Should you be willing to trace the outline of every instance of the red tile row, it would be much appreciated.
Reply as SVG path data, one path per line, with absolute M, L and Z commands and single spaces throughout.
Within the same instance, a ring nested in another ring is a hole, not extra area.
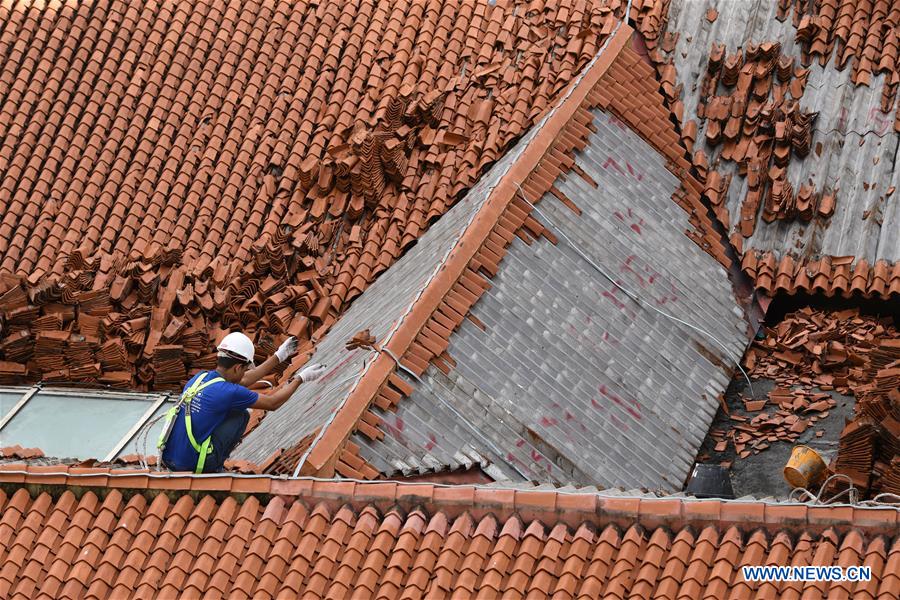
M 830 297 L 839 295 L 845 297 L 857 295 L 887 299 L 900 293 L 900 262 L 892 264 L 880 259 L 872 266 L 864 259 L 856 260 L 854 256 L 840 257 L 825 256 L 815 260 L 801 260 L 786 253 L 779 261 L 773 252 L 761 252 L 751 249 L 743 254 L 742 269 L 754 282 L 756 288 L 771 296 L 781 293 L 794 294 L 799 292 L 820 293 Z
M 26 488 L 0 493 L 0 556 L 0 594 L 9 598 L 76 598 L 204 596 L 236 598 L 289 596 L 322 597 L 524 596 L 537 597 L 726 597 L 829 595 L 894 599 L 900 591 L 900 547 L 896 509 L 883 509 L 620 497 L 467 487 L 292 480 L 274 486 L 269 501 L 251 493 L 240 502 L 230 495 L 219 501 L 207 494 L 128 494 L 112 489 L 100 498 L 93 491 L 29 494 Z M 866 582 L 750 583 L 741 578 L 742 565 L 871 566 L 873 578 Z

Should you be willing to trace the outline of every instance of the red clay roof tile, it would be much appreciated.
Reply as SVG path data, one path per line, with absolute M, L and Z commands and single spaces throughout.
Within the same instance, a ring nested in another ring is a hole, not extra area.
M 48 22 L 38 37 L 21 28 L 6 27 L 8 43 L 17 42 L 4 70 L 0 133 L 4 172 L 0 187 L 11 200 L 0 228 L 0 269 L 23 276 L 18 285 L 30 289 L 50 283 L 76 289 L 111 290 L 110 310 L 126 314 L 146 306 L 184 309 L 201 315 L 180 336 L 200 335 L 176 358 L 190 369 L 201 366 L 213 343 L 205 333 L 246 326 L 236 307 L 252 296 L 237 290 L 227 307 L 222 292 L 268 276 L 296 283 L 297 268 L 310 270 L 330 250 L 323 238 L 340 218 L 358 221 L 357 242 L 376 242 L 366 261 L 313 271 L 317 292 L 303 314 L 324 323 L 336 316 L 421 233 L 426 221 L 443 213 L 515 136 L 522 135 L 573 74 L 582 68 L 611 30 L 612 13 L 596 19 L 601 2 L 587 6 L 515 17 L 515 3 L 478 4 L 474 17 L 452 2 L 433 12 L 418 1 L 399 7 L 353 3 L 238 11 L 230 7 L 192 13 L 175 4 L 155 11 L 135 6 L 109 30 L 103 7 L 81 11 L 71 32 L 65 15 Z M 132 330 L 130 354 L 117 366 L 85 377 L 121 387 L 174 387 L 147 358 L 133 359 L 150 337 Z M 395 212 L 394 234 L 385 242 L 376 208 L 399 194 L 418 210 Z M 169 305 L 153 298 L 153 288 L 166 286 L 166 268 L 175 262 L 189 266 Z M 276 343 L 285 334 L 282 321 L 258 319 L 257 342 Z M 90 56 L 78 54 L 79 31 L 97 30 L 101 43 Z M 311 248 L 288 247 L 287 225 L 319 238 Z M 26 370 L 31 381 L 57 370 L 56 377 L 71 378 L 80 364 Z M 511 67 L 510 58 L 524 51 L 532 57 L 520 73 Z M 81 332 L 92 327 L 86 310 L 77 311 L 73 326 Z M 482 66 L 475 76 L 459 77 L 470 57 Z M 129 284 L 123 274 L 132 267 L 149 271 Z M 309 339 L 316 334 L 300 325 L 290 333 Z M 87 76 L 97 83 L 92 91 L 77 82 Z M 437 178 L 428 173 L 434 163 L 440 165 Z M 562 35 L 546 36 L 543 30 L 560 29 Z M 429 130 L 437 142 L 428 149 Z M 37 310 L 50 311 L 45 300 Z

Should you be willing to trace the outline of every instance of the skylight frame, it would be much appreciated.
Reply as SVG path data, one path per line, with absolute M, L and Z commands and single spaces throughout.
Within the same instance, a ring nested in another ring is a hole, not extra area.
M 32 386 L 0 386 L 0 393 L 12 394 L 21 393 L 19 400 L 4 414 L 0 414 L 0 440 L 2 440 L 3 432 L 28 405 L 33 399 L 42 397 L 42 395 L 57 397 L 69 397 L 103 401 L 118 402 L 140 402 L 147 406 L 134 423 L 111 447 L 109 451 L 96 452 L 97 456 L 89 456 L 109 462 L 114 459 L 145 426 L 159 408 L 172 399 L 172 392 L 133 392 L 59 386 L 46 386 L 39 383 Z M 3 441 L 0 445 L 23 445 L 20 440 L 11 439 L 7 442 Z

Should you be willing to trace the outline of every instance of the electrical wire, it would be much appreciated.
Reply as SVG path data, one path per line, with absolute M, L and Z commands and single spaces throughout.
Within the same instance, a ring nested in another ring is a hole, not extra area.
M 522 199 L 547 222 L 554 225 L 553 229 L 548 227 L 554 234 L 558 234 L 574 251 L 594 269 L 641 307 L 650 309 L 664 317 L 681 324 L 703 335 L 718 344 L 735 363 L 747 382 L 751 395 L 755 398 L 755 393 L 749 376 L 740 364 L 740 360 L 729 350 L 727 346 L 712 334 L 694 325 L 663 311 L 656 307 L 642 300 L 635 294 L 617 282 L 604 270 L 589 257 L 558 227 L 537 207 L 529 201 L 519 183 L 515 182 L 516 186 Z

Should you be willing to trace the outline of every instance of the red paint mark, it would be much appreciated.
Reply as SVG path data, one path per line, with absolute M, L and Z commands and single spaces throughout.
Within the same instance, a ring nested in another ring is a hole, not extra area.
M 545 427 L 554 426 L 558 425 L 558 421 L 556 419 L 544 416 L 540 420 L 540 424 Z
M 629 265 L 634 256 L 629 256 L 625 262 L 620 269 L 620 271 L 625 272 L 629 272 L 633 274 L 638 281 L 641 287 L 645 287 L 646 284 L 642 276 Z M 633 224 L 632 227 L 636 227 Z
M 642 416 L 640 412 L 640 404 L 637 400 L 633 399 L 628 400 L 627 402 L 617 395 L 608 390 L 605 384 L 601 384 L 598 388 L 600 393 L 611 400 L 616 404 L 620 406 L 634 418 L 637 420 L 641 420 Z
M 619 211 L 615 211 L 613 214 L 619 219 L 623 221 L 624 221 L 624 217 Z
M 603 291 L 602 296 L 610 300 L 617 308 L 621 309 L 625 309 L 625 304 L 620 301 L 616 298 L 612 292 L 608 291 Z
M 521 447 L 525 444 L 525 440 L 521 439 L 516 442 L 516 447 Z
M 641 173 L 636 173 L 636 172 L 630 164 L 626 160 L 626 166 L 630 174 L 635 177 L 638 181 L 642 181 L 644 175 Z
M 584 332 L 577 329 L 572 324 L 568 324 L 565 326 L 566 332 L 580 344 L 594 349 L 599 351 L 599 345 L 594 337 L 586 334 Z M 618 342 L 610 336 L 608 332 L 604 332 L 602 335 L 602 340 L 613 344 L 618 345 Z M 586 325 L 591 325 L 592 322 L 589 316 L 585 320 Z M 554 403 L 553 407 L 559 407 L 558 403 Z
M 641 234 L 641 230 L 639 225 L 637 224 L 631 224 L 631 226 L 630 226 L 632 230 L 639 234 Z
M 565 420 L 568 421 L 574 419 L 574 415 L 567 411 L 565 411 Z
M 396 426 L 399 431 L 403 431 L 405 427 L 405 423 L 401 417 L 397 416 L 395 420 L 396 422 Z
M 876 132 L 879 135 L 884 135 L 892 125 L 892 121 L 881 112 L 880 107 L 874 106 L 869 112 L 869 120 L 875 122 L 877 127 Z
M 608 169 L 611 164 L 617 171 L 623 175 L 625 175 L 625 173 L 615 160 L 610 156 L 602 166 L 604 169 Z
M 629 427 L 628 424 L 620 420 L 615 414 L 611 414 L 611 419 L 616 426 L 623 431 L 629 431 Z
M 399 428 L 389 421 L 385 420 L 383 424 L 392 437 L 396 438 L 401 444 L 405 444 L 405 438 Z
M 608 123 L 609 123 L 618 127 L 624 131 L 628 130 L 627 125 L 619 119 L 613 115 L 609 115 Z
M 602 411 L 606 409 L 595 399 L 591 397 L 591 402 L 593 407 Z
M 333 377 L 339 371 L 341 367 L 349 362 L 353 357 L 353 353 L 347 353 L 347 356 L 334 366 L 321 377 L 319 381 L 326 381 Z
M 437 445 L 437 441 L 435 435 L 433 434 L 429 434 L 429 441 L 425 444 L 424 448 L 428 451 L 432 450 Z
M 540 462 L 541 461 L 543 457 L 539 454 L 537 450 L 531 450 L 530 454 L 532 459 L 536 462 Z

